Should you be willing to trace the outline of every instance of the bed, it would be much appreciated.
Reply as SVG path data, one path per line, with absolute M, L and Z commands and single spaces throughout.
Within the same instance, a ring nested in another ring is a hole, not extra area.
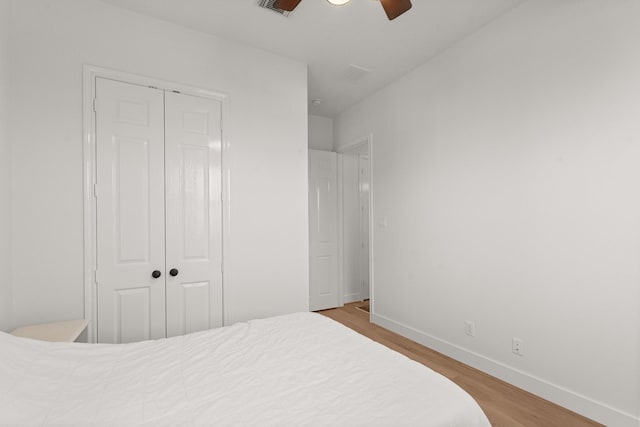
M 395 426 L 490 427 L 487 418 L 474 400 L 454 383 L 426 367 L 367 338 L 326 317 L 312 313 L 297 313 L 166 339 L 119 345 L 103 344 L 53 343 L 31 340 L 0 333 L 0 426 L 343 426 Z

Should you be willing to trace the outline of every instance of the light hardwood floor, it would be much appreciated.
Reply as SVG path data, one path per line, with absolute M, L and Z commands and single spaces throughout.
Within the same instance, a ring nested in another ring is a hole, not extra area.
M 319 312 L 370 338 L 423 364 L 447 377 L 469 393 L 479 403 L 494 427 L 593 427 L 602 425 L 477 370 L 401 336 L 369 322 L 369 314 L 356 308 L 364 304 L 360 302 L 346 305 L 344 307 Z

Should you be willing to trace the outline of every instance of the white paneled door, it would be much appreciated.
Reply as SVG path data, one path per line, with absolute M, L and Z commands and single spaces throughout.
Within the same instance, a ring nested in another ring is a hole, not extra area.
M 338 291 L 337 254 L 337 153 L 314 150 L 309 150 L 309 174 L 310 268 L 310 309 L 313 311 L 336 307 L 340 304 Z
M 370 165 L 368 155 L 359 154 L 359 180 L 358 184 L 360 208 L 360 239 L 361 245 L 360 258 L 361 300 L 365 300 L 370 298 L 370 245 L 369 241 L 370 213 Z
M 163 276 L 165 268 L 164 179 L 164 91 L 97 78 L 96 87 L 96 109 L 97 173 L 96 182 L 97 210 L 97 256 L 98 334 L 99 342 L 121 343 L 165 337 L 165 289 Z
M 121 343 L 160 338 L 220 326 L 222 322 L 221 223 L 221 200 L 220 163 L 221 155 L 220 102 L 101 78 L 96 78 L 96 202 L 97 208 L 96 227 L 97 338 L 98 342 Z
M 222 301 L 221 190 L 221 104 L 214 100 L 167 92 L 165 97 L 166 125 L 166 218 L 167 302 L 167 335 L 172 336 L 222 326 Z
M 343 302 L 347 303 L 364 300 L 370 298 L 370 200 L 371 187 L 369 155 L 362 151 L 369 151 L 367 146 L 360 145 L 352 150 L 340 154 L 341 173 L 342 209 L 340 213 L 342 217 L 341 238 L 343 260 L 342 269 L 344 289 Z

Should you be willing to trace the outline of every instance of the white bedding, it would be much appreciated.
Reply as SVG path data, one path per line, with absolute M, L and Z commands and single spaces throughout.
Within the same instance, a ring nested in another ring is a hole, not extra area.
M 413 426 L 490 427 L 486 417 L 474 400 L 454 383 L 431 370 L 323 316 L 311 313 L 301 313 L 238 324 L 228 327 L 167 339 L 120 345 L 39 342 L 0 333 L 0 426 L 302 426 Z

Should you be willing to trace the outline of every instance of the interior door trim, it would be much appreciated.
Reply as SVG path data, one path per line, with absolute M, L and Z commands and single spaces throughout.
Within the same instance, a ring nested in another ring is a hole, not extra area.
M 225 306 L 224 278 L 225 263 L 224 252 L 230 233 L 229 227 L 230 185 L 231 172 L 229 168 L 229 157 L 232 152 L 227 127 L 229 112 L 229 97 L 226 93 L 181 84 L 141 75 L 85 64 L 83 68 L 83 264 L 84 318 L 89 321 L 87 339 L 88 343 L 95 343 L 97 336 L 97 308 L 96 279 L 99 272 L 96 271 L 96 200 L 95 196 L 96 170 L 96 137 L 94 101 L 96 92 L 96 78 L 103 78 L 170 91 L 176 91 L 187 95 L 201 97 L 219 101 L 222 106 L 222 154 L 222 235 L 223 313 L 223 323 L 227 324 Z

